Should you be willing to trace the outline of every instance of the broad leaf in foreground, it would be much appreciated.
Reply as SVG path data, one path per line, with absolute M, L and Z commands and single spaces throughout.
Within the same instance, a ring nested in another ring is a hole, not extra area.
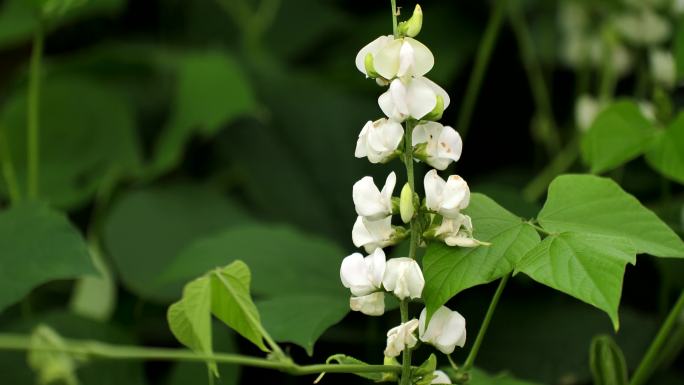
M 524 257 L 516 270 L 522 272 L 541 283 L 579 299 L 606 312 L 612 320 L 615 329 L 619 329 L 618 309 L 621 295 L 624 272 L 626 264 L 636 262 L 635 250 L 630 243 L 621 238 L 585 233 L 564 232 L 564 233 L 550 235 Z
M 85 243 L 80 234 L 69 222 L 65 216 L 41 204 L 26 204 L 11 208 L 0 213 L 0 312 L 9 305 L 21 299 L 35 287 L 53 280 L 74 278 L 89 274 L 96 274 Z
M 684 242 L 662 221 L 652 212 L 645 207 L 634 197 L 626 192 L 616 183 L 610 179 L 589 175 L 563 175 L 556 178 L 549 187 L 547 200 L 538 217 L 538 221 L 544 229 L 552 233 L 575 232 L 622 238 L 626 243 L 631 244 L 637 253 L 646 253 L 660 257 L 673 257 L 684 258 Z
M 674 121 L 664 132 L 659 133 L 650 149 L 646 152 L 646 159 L 649 165 L 665 176 L 684 185 L 684 113 L 681 113 Z
M 474 237 L 479 240 L 491 243 L 491 245 L 472 248 L 449 247 L 439 242 L 433 242 L 428 248 L 423 259 L 423 271 L 426 283 L 423 294 L 430 315 L 455 295 L 468 288 L 493 281 L 512 271 L 523 256 L 540 242 L 539 236 L 534 228 L 484 195 L 473 193 L 469 207 L 464 211 L 473 219 Z
M 651 138 L 655 133 L 652 123 L 645 118 L 637 105 L 630 101 L 621 101 L 609 106 L 599 114 L 592 125 L 582 138 L 581 148 L 583 158 L 590 167 L 592 173 L 599 173 L 611 170 L 640 155 L 648 146 Z

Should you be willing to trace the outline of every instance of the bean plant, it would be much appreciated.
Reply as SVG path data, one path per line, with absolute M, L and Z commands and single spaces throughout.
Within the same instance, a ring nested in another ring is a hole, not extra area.
M 228 117 L 244 115 L 268 120 L 246 87 L 223 72 L 238 65 L 232 58 L 213 53 L 181 54 L 171 49 L 143 58 L 149 46 L 126 47 L 127 66 L 160 66 L 178 78 L 178 94 L 165 132 L 154 142 L 151 159 L 141 159 L 132 134 L 113 135 L 114 128 L 134 125 L 132 114 L 118 92 L 104 92 L 91 79 L 68 76 L 69 61 L 44 71 L 45 38 L 59 23 L 108 5 L 94 0 L 11 0 L 4 11 L 26 16 L 33 39 L 25 85 L 0 111 L 1 190 L 8 203 L 0 214 L 0 308 L 31 313 L 31 292 L 48 282 L 75 279 L 69 290 L 70 312 L 92 319 L 110 321 L 116 304 L 117 281 L 146 300 L 167 305 L 164 322 L 153 327 L 170 331 L 181 347 L 110 343 L 107 336 L 82 338 L 60 333 L 47 319 L 28 330 L 7 329 L 0 332 L 0 350 L 24 352 L 38 384 L 80 384 L 80 374 L 99 363 L 118 360 L 194 362 L 206 370 L 191 383 L 224 383 L 227 367 L 249 367 L 277 371 L 321 384 L 345 373 L 348 383 L 388 382 L 403 385 L 456 384 L 533 384 L 505 373 L 498 376 L 485 373 L 486 361 L 477 358 L 511 277 L 537 287 L 546 286 L 600 311 L 617 334 L 621 325 L 620 305 L 625 271 L 642 254 L 679 263 L 684 256 L 684 243 L 673 227 L 626 190 L 631 178 L 625 166 L 642 156 L 656 175 L 668 200 L 684 179 L 684 116 L 679 110 L 675 91 L 684 76 L 684 30 L 674 30 L 684 11 L 680 0 L 560 1 L 557 7 L 558 56 L 541 57 L 524 1 L 494 0 L 454 127 L 443 123 L 457 100 L 430 77 L 445 53 L 435 49 L 424 32 L 431 23 L 430 6 L 388 1 L 385 28 L 366 37 L 366 44 L 351 51 L 344 71 L 365 78 L 379 96 L 366 121 L 346 129 L 358 131 L 354 152 L 345 156 L 371 164 L 373 172 L 344 187 L 345 210 L 355 209 L 356 221 L 344 224 L 348 252 L 285 226 L 264 225 L 211 194 L 186 185 L 136 192 L 114 204 L 112 199 L 123 186 L 142 186 L 168 175 L 182 163 L 185 142 L 195 133 L 212 138 Z M 551 161 L 518 193 L 530 202 L 545 199 L 535 216 L 520 217 L 483 192 L 471 191 L 461 158 L 485 148 L 464 147 L 495 43 L 506 21 L 517 44 L 535 105 L 530 125 L 531 135 Z M 597 334 L 586 348 L 593 384 L 645 385 L 660 367 L 675 360 L 681 346 L 684 291 L 670 308 L 637 365 L 631 371 L 621 347 L 611 334 Z M 329 327 L 342 321 L 348 313 L 377 327 L 377 317 L 392 320 L 382 349 L 371 350 L 372 361 L 337 348 L 321 363 L 303 363 L 292 349 L 300 345 L 312 356 L 314 343 Z M 263 0 L 255 7 L 242 0 L 219 0 L 217 4 L 237 24 L 246 60 L 272 71 L 260 43 L 283 1 Z M 570 130 L 563 130 L 556 120 L 544 67 L 554 64 L 569 68 L 576 79 Z M 271 205 L 272 192 L 316 207 L 316 194 L 304 196 L 296 182 L 272 175 L 273 181 L 287 180 L 288 186 L 268 181 L 255 196 Z M 492 283 L 496 285 L 488 303 L 477 303 L 483 316 L 466 318 L 460 308 L 465 290 Z M 161 253 L 173 254 L 162 267 L 147 261 L 146 250 L 137 248 L 158 228 L 164 228 Z M 92 151 L 79 145 L 51 153 L 45 145 L 93 129 Z M 91 215 L 83 233 L 64 212 L 81 209 Z M 634 97 L 616 97 L 621 80 L 634 77 Z M 330 157 L 314 160 L 329 179 L 336 176 Z M 252 168 L 262 153 L 231 150 Z M 289 97 L 285 107 L 307 112 L 308 99 Z M 127 215 L 154 211 L 151 222 L 126 221 Z M 223 106 L 221 98 L 244 94 L 243 105 Z M 76 122 L 69 132 L 50 131 L 58 122 Z M 226 333 L 235 333 L 243 349 L 226 344 Z M 276 139 L 258 150 L 281 153 Z M 185 94 L 209 88 L 200 103 Z M 315 263 L 319 256 L 332 254 L 338 263 Z M 225 179 L 241 178 L 240 170 L 229 170 Z M 514 335 L 520 325 L 509 324 L 506 330 Z M 254 126 L 249 139 L 264 134 Z M 79 100 L 61 98 L 63 94 L 78 95 Z M 586 168 L 573 170 L 578 158 Z M 228 217 L 241 226 L 227 226 Z M 140 301 L 132 312 L 143 312 Z

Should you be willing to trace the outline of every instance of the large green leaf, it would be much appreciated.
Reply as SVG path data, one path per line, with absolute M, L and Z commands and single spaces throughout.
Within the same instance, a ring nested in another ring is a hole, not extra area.
M 131 108 L 122 96 L 99 83 L 83 78 L 48 78 L 41 91 L 40 130 L 40 176 L 39 194 L 58 207 L 73 208 L 86 202 L 102 184 L 120 175 L 135 172 L 140 164 L 140 150 Z M 5 128 L 11 156 L 20 180 L 26 180 L 26 94 L 23 90 L 13 96 L 0 112 L 0 126 Z
M 648 146 L 655 131 L 653 124 L 645 118 L 636 104 L 630 101 L 620 101 L 609 106 L 599 114 L 592 125 L 583 137 L 581 146 L 583 158 L 590 167 L 592 173 L 600 173 L 611 170 L 640 155 Z
M 517 379 L 509 374 L 505 373 L 495 374 L 490 374 L 482 370 L 475 368 L 470 373 L 471 377 L 468 384 L 473 385 L 535 385 L 538 383 L 529 381 L 521 380 Z
M 426 283 L 423 293 L 429 314 L 431 314 L 455 295 L 468 288 L 493 281 L 512 271 L 523 256 L 540 242 L 539 236 L 534 228 L 500 206 L 483 194 L 473 194 L 469 206 L 464 212 L 472 217 L 475 238 L 492 244 L 473 248 L 450 247 L 440 242 L 432 242 L 423 257 L 423 271 Z
M 636 262 L 635 250 L 630 243 L 621 238 L 585 233 L 564 232 L 564 233 L 550 235 L 527 254 L 519 264 L 516 270 L 524 273 L 537 281 L 588 303 L 608 313 L 616 330 L 619 328 L 618 309 L 621 295 L 624 272 L 626 264 Z
M 34 287 L 53 280 L 73 278 L 88 274 L 97 274 L 91 262 L 86 245 L 80 234 L 63 215 L 41 204 L 26 204 L 11 208 L 0 213 L 0 284 L 0 311 L 25 296 Z
M 314 344 L 323 333 L 331 326 L 341 321 L 349 311 L 348 301 L 343 301 L 330 295 L 314 293 L 308 294 L 297 294 L 278 296 L 256 302 L 261 314 L 264 326 L 276 341 L 291 342 L 303 347 L 309 355 L 313 354 Z
M 652 167 L 665 176 L 684 185 L 684 113 L 680 113 L 677 117 L 665 132 L 660 132 L 654 141 L 652 146 L 646 153 L 646 160 Z
M 314 237 L 285 226 L 255 225 L 234 227 L 197 241 L 184 249 L 161 276 L 160 284 L 182 282 L 214 267 L 236 259 L 245 260 L 253 273 L 252 292 L 263 299 L 257 303 L 265 326 L 275 340 L 296 343 L 311 353 L 315 342 L 326 329 L 340 321 L 349 311 L 349 294 L 339 282 L 339 263 L 344 254 L 342 250 L 325 239 Z
M 181 250 L 195 240 L 229 226 L 245 223 L 248 219 L 242 210 L 216 192 L 207 188 L 182 184 L 174 184 L 147 189 L 131 191 L 114 204 L 105 224 L 104 231 L 104 243 L 114 262 L 123 284 L 138 295 L 150 300 L 161 302 L 170 302 L 177 298 L 184 282 L 199 275 L 216 266 L 224 265 L 231 260 L 226 258 L 220 263 L 209 266 L 204 266 L 199 270 L 193 270 L 192 274 L 183 276 L 184 281 L 172 287 L 158 286 L 156 278 L 176 257 Z
M 174 166 L 180 161 L 185 143 L 193 133 L 200 133 L 207 137 L 214 134 L 228 122 L 255 110 L 256 104 L 252 89 L 238 63 L 228 54 L 216 52 L 189 54 L 180 57 L 177 72 L 177 89 L 171 116 L 156 145 L 153 172 L 163 172 Z
M 182 343 L 194 351 L 208 355 L 212 353 L 211 305 L 211 281 L 210 277 L 203 276 L 190 282 L 185 286 L 182 299 L 171 305 L 168 310 L 167 319 L 171 330 L 176 338 Z M 217 368 L 215 363 L 210 363 L 209 366 L 213 373 L 218 375 Z
M 585 233 L 623 238 L 624 242 L 633 246 L 637 253 L 646 253 L 661 257 L 684 257 L 684 242 L 664 223 L 652 212 L 646 208 L 635 198 L 621 189 L 619 185 L 610 179 L 587 175 L 563 175 L 555 179 L 550 185 L 547 200 L 538 217 L 539 222 L 543 228 L 553 233 L 570 232 Z
M 263 341 L 263 329 L 258 311 L 250 296 L 250 286 L 251 274 L 246 264 L 241 261 L 236 261 L 223 268 L 219 269 L 211 273 L 211 310 L 214 315 L 238 333 L 252 342 L 262 350 L 268 351 Z

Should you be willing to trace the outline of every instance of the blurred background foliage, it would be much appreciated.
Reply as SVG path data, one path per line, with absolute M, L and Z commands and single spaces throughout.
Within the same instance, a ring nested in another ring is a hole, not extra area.
M 211 268 L 241 258 L 253 269 L 253 292 L 266 329 L 300 362 L 321 362 L 331 354 L 343 352 L 369 362 L 380 362 L 385 330 L 397 323 L 398 313 L 372 318 L 348 313 L 348 295 L 338 280 L 340 260 L 353 251 L 349 234 L 354 218 L 350 187 L 359 177 L 387 172 L 353 156 L 356 138 L 365 121 L 380 117 L 377 86 L 357 72 L 352 62 L 358 50 L 374 37 L 391 32 L 389 1 L 285 0 L 89 0 L 42 26 L 47 32 L 40 112 L 40 197 L 67 215 L 86 237 L 93 266 L 50 278 L 70 278 L 97 268 L 101 275 L 43 284 L 20 301 L 0 298 L 13 305 L 0 313 L 2 331 L 27 331 L 39 323 L 47 323 L 65 336 L 132 344 L 178 346 L 167 327 L 165 308 L 180 296 L 181 284 Z M 504 20 L 476 104 L 462 159 L 454 169 L 469 181 L 472 190 L 485 193 L 516 214 L 531 219 L 541 207 L 539 199 L 524 198 L 524 189 L 574 135 L 575 73 L 559 61 L 558 1 L 510 0 L 522 17 L 549 92 L 548 103 L 557 123 L 557 143 L 548 140 L 528 80 L 519 27 L 514 18 Z M 490 377 L 479 371 L 471 384 L 590 384 L 588 349 L 593 335 L 613 332 L 608 318 L 589 306 L 518 276 L 506 290 L 477 364 L 489 373 L 509 373 L 526 381 Z M 437 63 L 429 77 L 444 86 L 453 100 L 442 121 L 455 126 L 475 56 L 494 2 L 452 2 L 428 0 L 422 2 L 426 20 L 419 39 L 431 48 Z M 0 1 L 0 124 L 8 151 L 2 155 L 12 163 L 22 187 L 26 179 L 26 88 L 32 36 L 39 24 L 28 0 Z M 684 279 L 683 263 L 640 257 L 638 267 L 627 268 L 621 311 L 622 325 L 616 337 L 631 368 L 638 362 Z M 203 365 L 99 361 L 83 364 L 77 373 L 82 384 L 187 384 L 207 381 Z M 682 234 L 684 188 L 652 171 L 641 158 L 608 173 Z M 467 290 L 451 302 L 468 320 L 473 338 L 495 287 L 488 285 Z M 309 383 L 313 378 L 294 378 L 279 374 L 224 366 L 219 384 Z M 22 354 L 0 353 L 0 379 L 6 384 L 30 384 L 36 382 Z M 652 383 L 684 384 L 683 358 L 684 332 L 671 344 L 669 362 Z M 227 331 L 214 335 L 216 351 L 260 353 Z M 618 83 L 617 92 L 630 95 L 635 79 L 628 75 Z M 324 383 L 347 384 L 353 377 L 329 375 Z M 588 172 L 581 161 L 572 161 L 569 171 Z M 0 191 L 7 199 L 9 187 L 2 181 Z M 45 283 L 49 277 L 35 276 L 34 284 Z M 406 10 L 415 3 L 399 1 Z

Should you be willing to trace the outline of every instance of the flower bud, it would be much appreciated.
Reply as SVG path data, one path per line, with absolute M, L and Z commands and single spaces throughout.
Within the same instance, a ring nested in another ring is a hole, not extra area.
M 650 66 L 651 74 L 655 82 L 668 89 L 674 87 L 676 80 L 676 66 L 675 61 L 671 53 L 663 50 L 654 50 L 650 52 Z
M 404 223 L 409 223 L 414 215 L 413 191 L 411 189 L 409 183 L 406 183 L 401 191 L 400 198 L 400 214 L 401 218 Z
M 443 305 L 435 312 L 427 325 L 426 324 L 427 311 L 425 309 L 421 312 L 419 320 L 419 332 L 420 340 L 434 346 L 441 352 L 445 354 L 451 354 L 454 350 L 456 346 L 463 347 L 466 340 L 466 323 L 465 318 L 456 311 L 452 311 Z
M 371 316 L 380 316 L 384 314 L 385 306 L 384 300 L 385 292 L 376 292 L 364 296 L 360 296 L 356 297 L 352 296 L 350 299 L 350 306 L 351 310 L 355 311 L 359 311 L 364 314 Z
M 425 284 L 424 278 L 421 270 L 417 262 L 410 258 L 401 257 L 388 260 L 383 280 L 383 285 L 387 291 L 393 292 L 400 300 L 408 298 L 420 298 Z
M 399 34 L 403 36 L 414 37 L 418 35 L 422 28 L 423 16 L 422 10 L 419 4 L 416 4 L 412 16 L 406 21 L 399 23 L 398 30 Z
M 414 334 L 419 325 L 419 320 L 413 319 L 389 330 L 387 334 L 387 344 L 384 353 L 385 357 L 397 357 L 406 348 L 413 348 L 417 343 L 417 339 Z
M 575 123 L 580 131 L 584 132 L 588 131 L 591 126 L 598 115 L 601 112 L 602 108 L 601 104 L 595 99 L 588 95 L 581 95 L 577 100 L 575 106 Z

